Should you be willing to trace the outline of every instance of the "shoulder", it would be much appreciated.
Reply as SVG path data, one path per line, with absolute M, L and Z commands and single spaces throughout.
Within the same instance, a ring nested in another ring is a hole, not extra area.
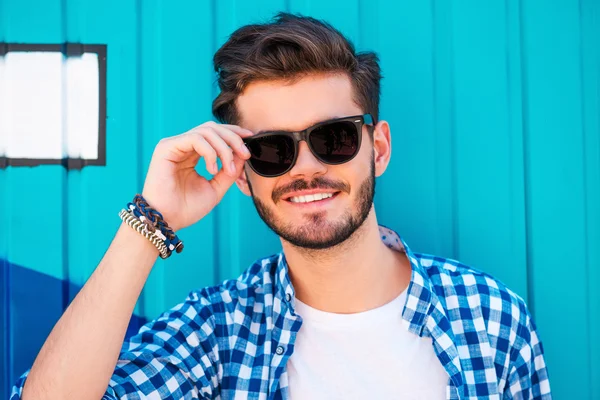
M 240 309 L 244 310 L 249 307 L 255 312 L 263 309 L 266 297 L 273 294 L 273 282 L 275 278 L 279 254 L 275 254 L 257 260 L 250 265 L 238 278 L 225 280 L 219 284 L 196 289 L 190 292 L 184 304 L 193 308 L 206 319 L 221 320 L 226 314 L 230 314 Z
M 534 328 L 530 313 L 524 299 L 499 280 L 489 274 L 455 260 L 426 254 L 416 254 L 425 273 L 430 280 L 434 295 L 442 305 L 451 324 L 457 330 L 456 326 L 461 325 L 460 330 L 477 332 L 477 323 L 482 321 L 485 325 L 487 333 L 500 347 L 519 347 L 530 340 L 530 331 Z
M 488 376 L 488 365 L 492 366 L 489 371 L 497 373 L 499 390 L 503 393 L 505 398 L 549 398 L 550 390 L 542 343 L 538 335 L 536 327 L 525 300 L 500 281 L 489 274 L 455 260 L 423 254 L 415 254 L 430 285 L 434 320 L 447 336 L 456 345 L 458 356 L 471 366 L 477 365 Z M 473 376 L 471 371 L 466 380 Z
M 166 342 L 175 343 L 175 341 L 205 344 L 210 344 L 207 348 L 214 346 L 218 338 L 231 335 L 231 329 L 242 326 L 248 322 L 246 318 L 256 318 L 265 312 L 265 302 L 272 302 L 272 285 L 271 270 L 276 268 L 277 257 L 273 255 L 256 261 L 236 279 L 226 280 L 219 284 L 192 290 L 183 301 L 164 312 L 160 316 L 141 327 L 137 335 L 130 338 L 124 349 L 129 350 L 143 346 L 145 341 L 154 342 L 156 335 Z

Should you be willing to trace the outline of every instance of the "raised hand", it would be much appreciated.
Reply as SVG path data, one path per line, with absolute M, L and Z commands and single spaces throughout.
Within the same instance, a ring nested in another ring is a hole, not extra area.
M 176 231 L 195 223 L 209 213 L 220 201 L 226 192 L 240 175 L 245 161 L 250 158 L 250 154 L 241 138 L 252 136 L 252 132 L 235 125 L 218 124 L 211 121 L 203 124 L 183 134 L 162 139 L 155 148 L 146 178 L 142 194 L 151 207 L 159 211 L 172 229 Z M 195 168 L 201 158 L 204 158 L 207 170 L 215 176 L 208 180 L 196 172 Z M 218 170 L 217 157 L 221 160 L 222 168 Z

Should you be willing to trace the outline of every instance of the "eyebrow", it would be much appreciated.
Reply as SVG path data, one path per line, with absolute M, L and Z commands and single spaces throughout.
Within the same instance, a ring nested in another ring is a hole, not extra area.
M 314 126 L 318 124 L 322 123 L 341 118 L 344 118 L 340 116 L 333 116 L 333 117 L 321 120 L 314 121 L 305 128 L 301 130 L 276 129 L 272 129 L 262 130 L 255 133 L 255 135 L 264 134 L 262 133 L 282 132 L 291 133 L 295 132 L 299 132 Z

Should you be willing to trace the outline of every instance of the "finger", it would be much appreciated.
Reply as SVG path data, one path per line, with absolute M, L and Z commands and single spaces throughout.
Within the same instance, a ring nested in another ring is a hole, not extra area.
M 212 173 L 217 173 L 216 162 L 217 156 L 216 152 L 202 136 L 194 134 L 187 133 L 164 139 L 160 141 L 156 148 L 156 152 L 163 158 L 170 161 L 179 163 L 194 157 L 200 156 L 205 158 L 207 170 Z
M 236 174 L 234 175 L 227 174 L 223 169 L 216 174 L 209 182 L 217 194 L 219 202 L 226 192 L 243 172 L 245 160 L 234 154 L 234 161 L 236 169 Z
M 193 150 L 199 155 L 204 158 L 206 168 L 210 173 L 215 174 L 218 172 L 217 161 L 217 152 L 205 138 L 199 135 L 185 135 L 187 140 L 185 141 L 188 142 L 189 141 Z
M 212 127 L 230 147 L 230 148 L 240 156 L 245 159 L 250 159 L 251 154 L 246 145 L 243 141 L 242 137 L 234 132 L 226 128 L 222 125 L 216 125 Z
M 254 135 L 254 133 L 250 130 L 241 127 L 237 125 L 227 124 L 216 124 L 215 122 L 215 125 L 223 127 L 230 130 L 244 138 Z
M 221 137 L 218 133 L 211 129 L 205 128 L 203 131 L 198 133 L 200 135 L 216 150 L 218 156 L 221 160 L 223 168 L 230 174 L 233 175 L 235 172 L 235 166 L 233 162 L 233 157 L 234 155 L 232 150 L 229 146 Z

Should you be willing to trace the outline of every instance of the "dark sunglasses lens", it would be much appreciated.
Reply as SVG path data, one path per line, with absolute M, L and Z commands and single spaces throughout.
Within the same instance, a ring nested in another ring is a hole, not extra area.
M 358 132 L 356 126 L 353 122 L 345 121 L 335 122 L 321 126 L 312 131 L 309 137 L 310 143 L 315 152 L 326 162 L 331 163 L 343 163 L 354 157 L 358 149 Z
M 294 143 L 291 137 L 280 135 L 269 135 L 249 141 L 248 147 L 252 156 L 249 161 L 256 172 L 262 175 L 269 176 L 279 175 L 286 171 L 291 165 L 294 158 Z

